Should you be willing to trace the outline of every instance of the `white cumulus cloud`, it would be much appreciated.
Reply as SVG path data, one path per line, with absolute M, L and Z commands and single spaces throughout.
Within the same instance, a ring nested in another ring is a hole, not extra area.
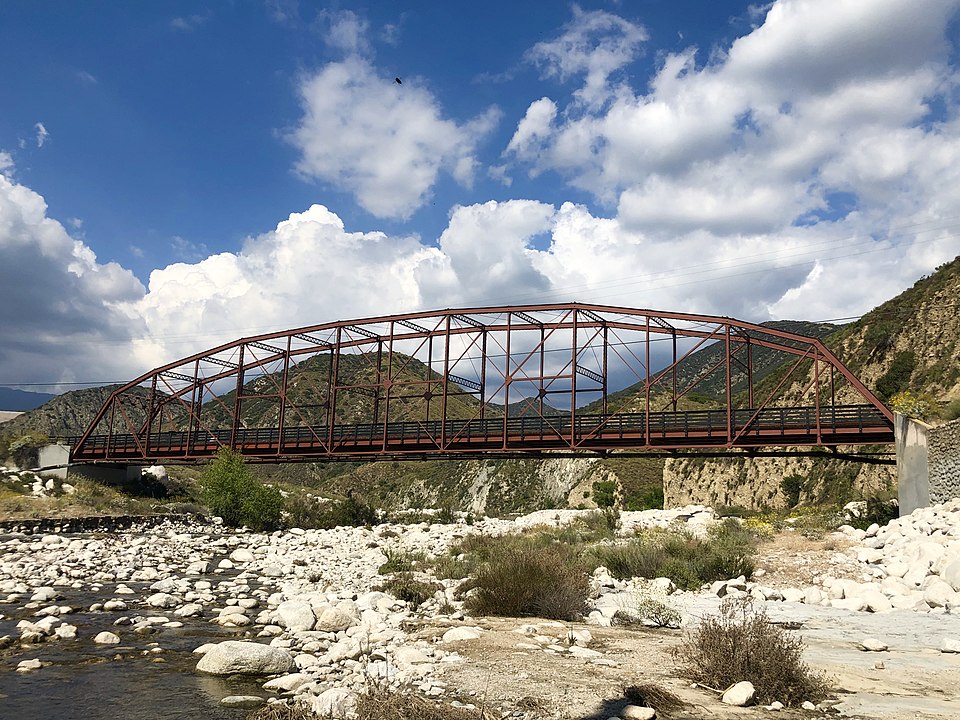
M 360 205 L 375 216 L 383 218 L 407 218 L 426 201 L 442 170 L 464 185 L 469 185 L 476 165 L 476 147 L 499 121 L 499 111 L 493 107 L 463 125 L 444 117 L 437 99 L 414 78 L 406 78 L 400 85 L 391 77 L 381 77 L 367 60 L 353 56 L 341 62 L 333 63 L 301 81 L 300 94 L 304 113 L 299 125 L 287 137 L 302 152 L 295 168 L 305 177 L 321 180 L 353 194 Z
M 141 320 L 127 313 L 127 303 L 142 297 L 143 287 L 131 273 L 115 263 L 99 263 L 90 247 L 71 237 L 61 223 L 48 217 L 46 204 L 39 194 L 0 173 L 0 287 L 4 296 L 0 308 L 0 382 L 8 383 L 37 381 L 110 380 L 122 379 L 130 370 L 124 350 L 134 336 L 142 331 Z

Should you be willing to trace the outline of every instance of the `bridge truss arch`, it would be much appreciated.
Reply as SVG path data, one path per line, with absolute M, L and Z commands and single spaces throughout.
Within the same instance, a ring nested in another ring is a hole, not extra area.
M 876 444 L 893 442 L 893 414 L 816 338 L 724 317 L 574 303 L 428 311 L 333 322 L 240 339 L 156 368 L 115 390 L 70 453 L 72 462 L 143 463 L 203 461 L 225 446 L 262 462 L 485 456 L 533 456 L 560 451 L 624 452 Z

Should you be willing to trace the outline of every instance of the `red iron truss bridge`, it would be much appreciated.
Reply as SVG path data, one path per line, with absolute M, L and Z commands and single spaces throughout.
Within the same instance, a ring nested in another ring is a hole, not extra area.
M 71 463 L 143 464 L 204 461 L 226 446 L 252 461 L 275 462 L 492 457 L 531 457 L 591 453 L 652 454 L 689 450 L 711 455 L 736 449 L 757 453 L 775 448 L 885 445 L 894 442 L 892 413 L 820 340 L 733 318 L 574 303 L 417 312 L 329 323 L 243 338 L 157 368 L 114 390 L 82 437 L 71 442 Z

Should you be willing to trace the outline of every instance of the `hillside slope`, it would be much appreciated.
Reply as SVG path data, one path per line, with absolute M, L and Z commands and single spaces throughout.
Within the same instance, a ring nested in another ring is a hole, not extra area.
M 921 279 L 907 290 L 869 312 L 859 320 L 843 327 L 826 338 L 825 342 L 863 382 L 885 400 L 903 390 L 927 393 L 942 401 L 960 397 L 960 256 L 941 266 L 931 275 Z

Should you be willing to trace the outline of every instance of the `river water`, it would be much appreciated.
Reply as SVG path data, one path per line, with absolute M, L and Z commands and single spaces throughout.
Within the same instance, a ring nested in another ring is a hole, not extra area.
M 62 621 L 77 626 L 77 640 L 52 640 L 26 648 L 15 645 L 0 651 L 0 720 L 154 720 L 165 719 L 242 720 L 250 710 L 220 706 L 220 699 L 232 695 L 267 695 L 258 679 L 238 677 L 223 678 L 197 673 L 194 668 L 200 657 L 191 652 L 201 644 L 242 637 L 238 629 L 225 629 L 207 620 L 195 618 L 174 618 L 165 611 L 131 607 L 127 612 L 87 612 L 91 604 L 115 597 L 113 584 L 106 583 L 96 596 L 85 590 L 57 587 L 62 596 L 55 604 L 75 608 L 76 612 L 61 616 Z M 115 627 L 113 623 L 121 615 L 163 615 L 184 622 L 183 628 L 160 628 L 152 634 L 138 635 L 128 626 Z M 25 598 L 9 605 L 0 601 L 0 636 L 19 637 L 18 620 L 36 621 L 35 609 L 23 609 Z M 105 629 L 120 635 L 121 645 L 96 645 L 91 638 Z M 15 672 L 18 662 L 35 658 L 47 663 L 42 669 L 25 673 Z M 148 583 L 126 582 L 127 586 L 140 592 Z

